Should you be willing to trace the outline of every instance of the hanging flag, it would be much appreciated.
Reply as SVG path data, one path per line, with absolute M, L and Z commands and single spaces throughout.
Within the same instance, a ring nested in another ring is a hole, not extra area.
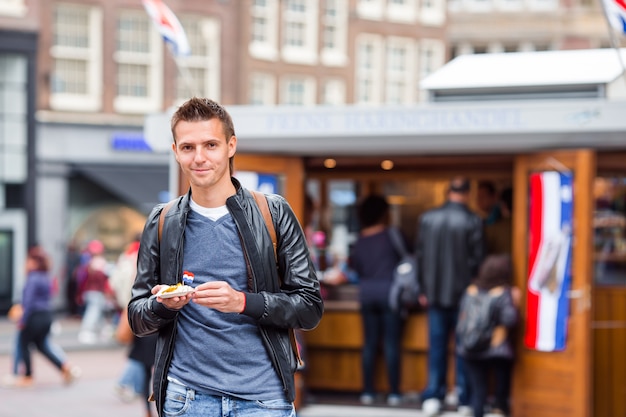
M 617 30 L 623 34 L 626 34 L 626 0 L 601 0 L 604 6 L 604 10 L 609 23 L 613 29 Z
M 568 293 L 571 283 L 571 240 L 573 207 L 572 184 L 573 178 L 571 174 L 551 171 L 530 174 L 529 243 L 527 297 L 527 325 L 525 335 L 525 343 L 527 347 L 542 351 L 556 351 L 565 349 L 569 311 Z
M 144 8 L 152 20 L 159 32 L 163 37 L 172 47 L 172 52 L 175 57 L 186 56 L 190 54 L 191 50 L 187 37 L 181 24 L 172 11 L 160 0 L 142 0 Z

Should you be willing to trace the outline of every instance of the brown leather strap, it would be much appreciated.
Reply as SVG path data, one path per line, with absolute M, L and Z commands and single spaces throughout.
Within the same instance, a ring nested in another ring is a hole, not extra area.
M 276 264 L 278 265 L 277 248 L 277 236 L 269 208 L 269 205 L 264 194 L 258 191 L 250 190 L 263 216 L 267 228 L 271 236 Z M 299 365 L 302 367 L 304 363 L 300 354 L 294 330 L 290 328 L 289 331 L 290 343 Z M 279 276 L 279 287 L 281 283 L 280 280 L 280 273 Z
M 158 240 L 160 243 L 162 235 L 162 234 L 165 218 L 165 216 L 170 209 L 174 204 L 176 201 L 176 199 L 169 202 L 168 202 L 161 212 L 159 216 L 158 235 Z
M 277 262 L 277 238 L 275 229 L 273 223 L 267 200 L 264 194 L 258 191 L 250 190 L 263 216 L 266 226 L 271 237 L 274 251 L 274 255 Z

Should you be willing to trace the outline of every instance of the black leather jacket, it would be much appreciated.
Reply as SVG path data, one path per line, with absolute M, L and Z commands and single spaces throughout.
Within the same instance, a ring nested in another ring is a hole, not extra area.
M 428 211 L 422 215 L 417 235 L 416 252 L 421 292 L 427 296 L 429 306 L 436 306 L 446 308 L 458 308 L 461 296 L 476 273 L 484 255 L 483 227 L 481 218 L 472 212 L 463 204 L 452 202 L 448 202 L 441 206 Z
M 278 271 L 276 265 L 272 242 L 261 213 L 252 195 L 233 178 L 236 194 L 227 199 L 226 205 L 234 220 L 241 238 L 243 251 L 250 270 L 248 282 L 249 291 L 246 295 L 246 306 L 243 313 L 257 320 L 264 342 L 279 376 L 283 383 L 286 399 L 294 401 L 295 394 L 293 374 L 297 366 L 297 359 L 291 347 L 288 328 L 312 329 L 318 325 L 323 313 L 323 304 L 319 284 L 302 229 L 291 208 L 283 197 L 276 195 L 266 195 L 277 234 Z M 160 246 L 158 236 L 159 216 L 165 204 L 155 206 L 148 218 L 142 235 L 138 259 L 137 274 L 128 308 L 130 325 L 136 335 L 141 336 L 158 333 L 153 383 L 154 395 L 158 411 L 161 416 L 166 387 L 166 377 L 172 356 L 177 327 L 177 311 L 168 309 L 157 301 L 151 290 L 157 284 L 174 284 L 182 281 L 182 260 L 184 234 L 191 193 L 179 198 L 166 214 Z M 233 357 L 245 351 L 243 346 L 241 352 L 233 352 Z

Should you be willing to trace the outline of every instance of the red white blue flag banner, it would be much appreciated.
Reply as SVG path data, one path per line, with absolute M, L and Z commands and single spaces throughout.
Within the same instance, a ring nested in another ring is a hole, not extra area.
M 626 0 L 600 0 L 603 2 L 605 14 L 608 21 L 612 28 L 622 33 L 622 34 L 626 34 Z
M 566 345 L 569 310 L 568 294 L 571 286 L 571 240 L 573 211 L 572 174 L 553 171 L 531 173 L 530 180 L 528 280 L 527 285 L 527 323 L 525 335 L 525 345 L 529 348 L 541 351 L 562 351 Z
M 192 52 L 185 32 L 181 24 L 173 12 L 160 0 L 142 0 L 143 6 L 155 25 L 157 29 L 162 36 L 172 47 L 172 52 L 175 57 L 187 56 Z

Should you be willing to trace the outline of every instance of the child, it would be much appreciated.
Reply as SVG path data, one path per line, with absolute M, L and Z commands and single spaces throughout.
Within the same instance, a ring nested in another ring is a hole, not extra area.
M 471 402 L 474 417 L 482 417 L 487 396 L 489 373 L 494 372 L 496 379 L 495 405 L 501 414 L 509 414 L 509 399 L 511 375 L 514 355 L 511 333 L 518 321 L 519 289 L 511 287 L 512 275 L 511 259 L 509 255 L 490 255 L 485 259 L 473 284 L 468 287 L 461 301 L 457 333 L 457 353 L 465 359 L 466 371 L 472 387 Z

